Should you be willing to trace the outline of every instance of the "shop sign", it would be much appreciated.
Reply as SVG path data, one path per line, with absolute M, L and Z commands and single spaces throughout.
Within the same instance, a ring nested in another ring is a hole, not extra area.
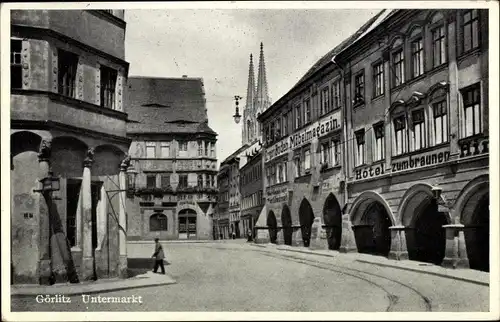
M 266 198 L 269 203 L 274 203 L 285 202 L 287 201 L 288 191 L 287 186 L 282 186 L 280 187 L 272 188 L 267 188 L 266 191 Z
M 299 147 L 308 143 L 314 138 L 319 138 L 341 127 L 341 121 L 340 119 L 341 115 L 340 110 L 333 114 L 317 121 L 313 124 L 289 136 L 267 149 L 265 153 L 265 162 L 271 161 L 273 159 L 283 155 L 289 151 Z
M 444 163 L 450 160 L 450 151 L 436 151 L 436 152 L 411 156 L 395 160 L 392 161 L 389 168 L 385 168 L 385 164 L 383 163 L 363 169 L 355 170 L 355 180 L 359 180 L 371 178 L 383 175 L 387 173 L 395 173 L 411 169 L 416 169 L 432 165 Z

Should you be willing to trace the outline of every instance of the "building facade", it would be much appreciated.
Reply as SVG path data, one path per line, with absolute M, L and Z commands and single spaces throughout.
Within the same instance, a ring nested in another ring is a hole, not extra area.
M 186 78 L 160 78 L 130 77 L 126 93 L 128 100 L 127 109 L 129 113 L 129 122 L 127 128 L 127 135 L 132 141 L 129 152 L 133 166 L 138 173 L 136 180 L 136 192 L 127 198 L 128 208 L 128 241 L 152 241 L 155 237 L 162 240 L 179 239 L 212 239 L 212 222 L 211 218 L 216 201 L 217 189 L 216 177 L 217 173 L 216 140 L 217 134 L 209 127 L 208 123 L 203 82 L 200 78 Z
M 361 36 L 337 57 L 339 64 L 343 66 L 346 86 L 346 105 L 348 154 L 347 175 L 348 203 L 346 209 L 354 229 L 357 251 L 453 266 L 462 265 L 483 270 L 488 270 L 489 236 L 488 89 L 488 10 L 471 10 L 386 10 L 371 31 Z
M 266 199 L 265 218 L 259 218 L 257 240 L 324 248 L 326 237 L 328 248 L 387 256 L 396 259 L 408 259 L 455 267 L 462 266 L 482 270 L 489 270 L 489 243 L 488 54 L 488 10 L 466 9 L 460 10 L 383 10 L 316 64 L 294 88 L 258 118 L 265 130 L 264 183 Z M 323 96 L 323 89 L 331 94 Z
M 126 156 L 130 142 L 126 135 L 126 119 L 123 94 L 128 74 L 128 64 L 124 59 L 125 20 L 123 10 L 12 10 L 11 15 L 11 215 L 12 282 L 50 284 L 69 281 L 74 282 L 117 276 L 126 277 L 127 271 L 125 232 L 118 227 L 126 225 L 126 206 L 123 201 L 126 181 L 125 173 L 129 165 Z M 39 182 L 46 177 L 48 185 Z
M 254 227 L 256 223 L 264 205 L 262 173 L 262 155 L 259 150 L 252 155 L 249 155 L 249 159 L 245 165 L 240 168 L 240 185 L 239 189 L 241 194 L 241 203 L 240 207 L 241 215 L 241 231 L 246 238 L 249 235 L 253 236 Z

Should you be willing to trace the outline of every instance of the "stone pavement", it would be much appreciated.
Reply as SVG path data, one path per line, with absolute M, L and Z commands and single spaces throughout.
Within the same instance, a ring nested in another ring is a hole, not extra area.
M 296 247 L 284 245 L 269 244 L 256 244 L 252 243 L 250 245 L 262 248 L 268 250 L 281 253 L 302 253 L 330 257 L 335 257 L 344 262 L 355 261 L 368 264 L 388 267 L 428 274 L 452 279 L 464 281 L 487 286 L 490 284 L 490 273 L 469 269 L 457 268 L 459 269 L 447 268 L 432 264 L 409 260 L 392 260 L 385 257 L 359 253 L 355 252 L 351 253 L 339 253 L 338 251 L 326 250 L 313 250 L 303 247 Z
M 137 275 L 131 278 L 123 279 L 113 278 L 115 279 L 104 279 L 91 282 L 84 282 L 77 284 L 72 284 L 68 283 L 62 284 L 57 284 L 49 286 L 43 285 L 11 285 L 11 296 L 20 296 L 47 295 L 45 294 L 54 295 L 58 294 L 71 295 L 88 294 L 106 292 L 117 291 L 137 288 L 175 284 L 176 282 L 173 278 L 167 275 L 156 274 L 151 271 L 149 271 L 143 274 Z

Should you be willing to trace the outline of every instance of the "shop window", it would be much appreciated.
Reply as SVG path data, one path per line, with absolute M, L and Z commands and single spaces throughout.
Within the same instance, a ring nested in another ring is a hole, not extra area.
M 479 45 L 479 18 L 478 13 L 479 15 L 478 9 L 473 9 L 467 10 L 462 11 L 462 40 L 463 52 L 467 52 L 478 47 Z
M 151 216 L 150 217 L 149 226 L 150 224 L 150 231 L 167 231 L 168 227 L 167 216 L 162 213 L 156 213 Z
M 355 132 L 356 142 L 355 165 L 358 166 L 365 164 L 365 133 L 364 129 L 359 131 Z
M 22 88 L 22 62 L 21 58 L 22 46 L 22 40 L 11 39 L 11 56 L 10 60 L 11 82 L 11 88 Z
M 115 109 L 115 96 L 117 75 L 117 71 L 111 68 L 101 65 L 100 70 L 100 80 L 101 84 L 100 99 L 100 106 L 108 108 Z
M 155 152 L 156 148 L 156 142 L 152 141 L 148 141 L 150 142 L 146 142 L 146 158 L 156 158 Z
M 59 49 L 58 52 L 58 93 L 68 97 L 75 98 L 76 94 L 76 79 L 78 60 L 78 56 L 70 52 Z
M 407 141 L 406 126 L 406 122 L 405 115 L 402 115 L 397 117 L 393 119 L 394 134 L 395 132 L 394 141 L 394 155 L 399 155 L 403 154 L 407 152 Z
M 480 87 L 478 83 L 466 89 L 462 90 L 463 104 L 464 108 L 463 129 L 464 137 L 469 137 L 481 133 L 481 117 L 480 94 Z
M 381 95 L 384 94 L 384 83 L 385 85 L 384 78 L 384 72 L 383 63 L 381 62 L 376 64 L 373 67 L 373 97 L 376 97 Z
M 385 150 L 385 140 L 384 136 L 385 132 L 383 123 L 372 126 L 375 134 L 374 155 L 374 161 L 384 160 Z

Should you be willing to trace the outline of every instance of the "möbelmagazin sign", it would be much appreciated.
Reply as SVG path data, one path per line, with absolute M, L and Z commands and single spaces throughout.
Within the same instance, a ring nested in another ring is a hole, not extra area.
M 339 109 L 338 111 L 319 120 L 303 129 L 296 132 L 275 144 L 266 150 L 265 155 L 265 162 L 270 161 L 277 157 L 281 156 L 289 151 L 308 143 L 314 138 L 318 138 L 341 128 L 341 112 Z

